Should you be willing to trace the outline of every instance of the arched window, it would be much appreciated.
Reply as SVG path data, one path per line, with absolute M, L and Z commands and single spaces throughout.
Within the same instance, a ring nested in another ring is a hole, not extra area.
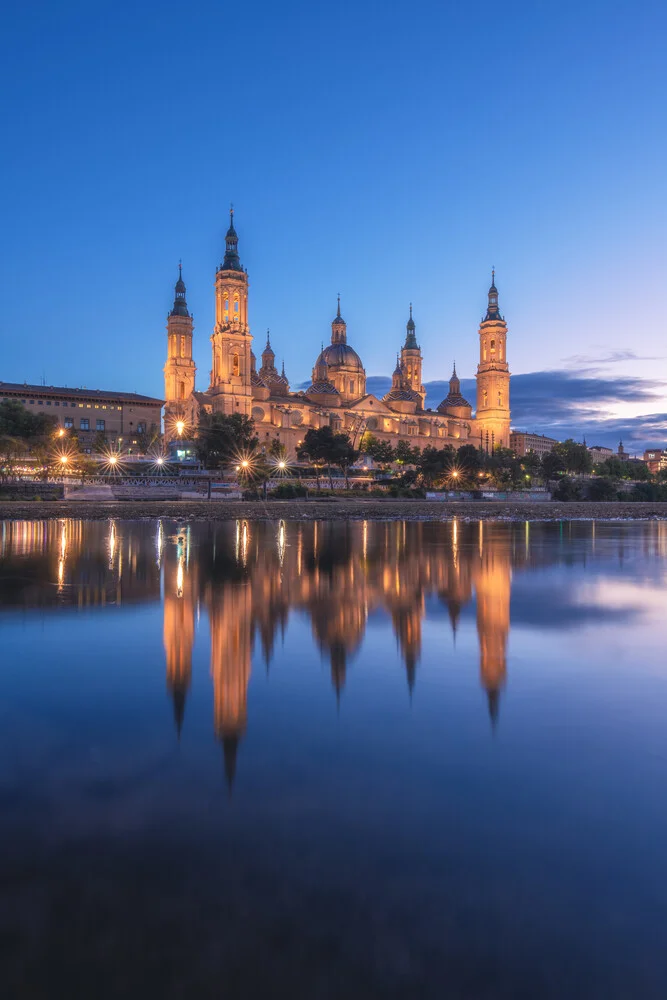
M 181 358 L 185 358 L 186 356 L 186 338 L 183 334 L 181 337 L 181 348 L 180 352 Z
M 488 394 L 487 390 L 483 390 L 483 406 L 486 407 L 488 406 Z
M 499 390 L 498 395 L 498 407 L 502 407 L 502 394 Z
M 492 339 L 490 343 L 490 347 L 491 351 L 495 351 L 495 339 Z
M 185 383 L 181 381 L 178 385 L 178 397 L 181 401 L 185 399 Z
M 486 340 L 484 340 L 483 345 L 483 360 L 486 361 L 487 359 L 487 344 Z
M 170 340 L 171 345 L 170 350 L 170 354 L 173 358 L 177 356 L 177 336 L 174 334 L 172 334 Z
M 224 307 L 225 311 L 228 311 L 229 309 L 229 300 L 227 296 L 224 301 Z
M 355 384 L 353 379 L 349 379 L 349 390 L 350 394 L 354 394 L 355 390 Z
M 232 374 L 237 377 L 240 373 L 239 357 L 238 353 L 234 353 L 232 363 Z
M 235 299 L 234 304 L 234 312 L 237 313 L 239 312 L 239 303 L 238 299 Z

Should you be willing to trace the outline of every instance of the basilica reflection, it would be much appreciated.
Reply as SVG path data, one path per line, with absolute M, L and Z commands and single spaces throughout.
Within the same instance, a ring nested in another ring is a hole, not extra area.
M 270 670 L 278 637 L 286 631 L 290 615 L 307 616 L 315 645 L 328 662 L 335 698 L 341 699 L 350 663 L 362 644 L 370 619 L 390 621 L 406 676 L 406 694 L 411 696 L 418 679 L 424 621 L 434 617 L 447 622 L 454 641 L 463 616 L 476 628 L 480 683 L 486 695 L 491 722 L 495 725 L 506 680 L 513 576 L 545 566 L 622 562 L 627 556 L 623 530 L 616 526 L 613 547 L 598 544 L 599 527 L 589 523 L 542 524 L 487 522 L 210 522 L 204 523 L 130 522 L 114 519 L 104 522 L 64 520 L 2 523 L 0 596 L 2 610 L 113 607 L 140 602 L 163 602 L 162 632 L 167 686 L 179 738 L 184 724 L 193 670 L 193 653 L 201 616 L 207 620 L 214 734 L 222 745 L 227 779 L 233 781 L 238 749 L 248 726 L 248 689 L 253 665 Z M 666 524 L 656 521 L 643 527 L 644 557 L 667 555 Z M 545 612 L 536 604 L 514 608 L 522 619 Z M 442 659 L 451 654 L 452 643 L 442 643 Z

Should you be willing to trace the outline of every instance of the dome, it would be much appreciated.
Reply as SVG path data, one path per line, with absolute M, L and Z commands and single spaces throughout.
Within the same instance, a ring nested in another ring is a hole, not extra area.
M 393 401 L 405 401 L 421 403 L 421 397 L 415 391 L 408 389 L 391 389 L 383 398 L 383 400 L 388 402 Z
M 267 384 L 262 378 L 256 371 L 251 371 L 251 385 L 261 388 L 268 388 Z
M 339 396 L 338 391 L 332 383 L 328 381 L 317 381 L 312 383 L 306 391 L 306 395 L 328 395 Z
M 329 367 L 340 367 L 344 366 L 354 368 L 363 373 L 363 365 L 357 353 L 350 345 L 343 343 L 337 343 L 326 346 L 317 360 L 323 359 Z

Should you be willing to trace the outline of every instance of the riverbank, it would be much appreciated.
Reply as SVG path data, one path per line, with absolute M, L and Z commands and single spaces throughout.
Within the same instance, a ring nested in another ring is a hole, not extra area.
M 337 498 L 331 501 L 303 500 L 252 502 L 225 499 L 130 502 L 67 501 L 0 502 L 0 520 L 34 520 L 68 518 L 102 520 L 110 518 L 130 519 L 163 517 L 176 520 L 388 520 L 422 520 L 445 521 L 457 518 L 471 520 L 622 520 L 667 519 L 667 503 L 583 503 L 495 501 L 491 502 L 461 501 L 447 502 L 397 499 L 349 500 Z

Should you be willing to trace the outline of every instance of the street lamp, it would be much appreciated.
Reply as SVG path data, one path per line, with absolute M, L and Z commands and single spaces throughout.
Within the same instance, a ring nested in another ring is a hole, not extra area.
M 284 460 L 280 460 L 282 461 L 279 461 L 278 466 L 279 469 L 284 470 L 286 467 L 286 463 Z
M 60 457 L 60 461 L 62 465 L 66 465 L 68 461 L 68 457 L 65 455 L 64 455 Z
M 163 464 L 164 460 L 161 456 L 156 459 L 157 465 L 161 466 Z
M 114 467 L 117 463 L 117 456 L 113 455 L 109 457 L 109 463 Z

